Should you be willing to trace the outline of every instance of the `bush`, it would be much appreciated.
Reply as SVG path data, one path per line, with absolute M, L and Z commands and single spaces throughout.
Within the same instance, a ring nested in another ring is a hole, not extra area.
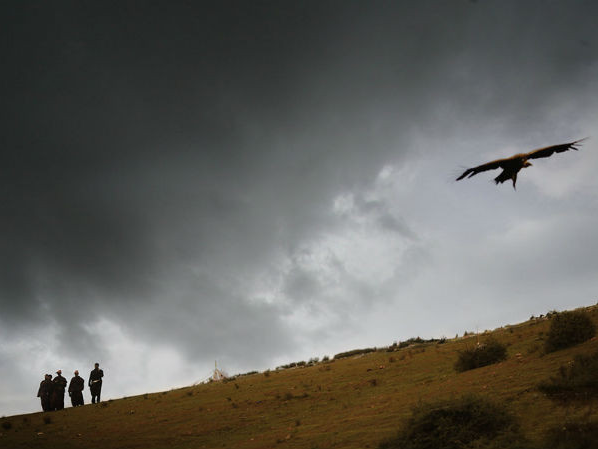
M 284 369 L 288 369 L 293 368 L 297 366 L 297 363 L 295 362 L 293 362 L 288 364 L 279 366 L 276 368 L 277 370 Z
M 461 372 L 489 365 L 502 361 L 506 359 L 506 346 L 491 337 L 486 342 L 473 348 L 464 350 L 459 352 L 459 356 L 454 367 L 457 372 Z
M 560 349 L 567 348 L 591 339 L 596 334 L 596 327 L 587 312 L 583 311 L 568 311 L 552 315 L 550 328 L 545 345 L 545 352 L 553 352 Z
M 598 440 L 598 422 L 588 422 L 584 423 L 578 422 L 566 422 L 564 425 L 560 425 L 550 430 L 547 434 L 543 448 L 548 449 L 594 449 Z
M 578 355 L 571 364 L 561 366 L 557 375 L 553 377 L 548 381 L 539 384 L 538 388 L 552 399 L 562 400 L 579 399 L 585 399 L 598 397 L 598 352 L 590 356 Z
M 527 447 L 514 419 L 504 407 L 479 397 L 473 396 L 466 396 L 455 401 L 448 401 L 421 405 L 415 408 L 404 428 L 396 437 L 386 440 L 379 445 L 379 449 L 429 449 L 500 448 L 522 448 Z
M 430 343 L 442 343 L 446 342 L 446 338 L 442 336 L 442 339 L 422 339 L 422 338 L 418 336 L 418 337 L 409 339 L 401 342 L 397 346 L 396 343 L 392 346 L 396 346 L 400 349 L 414 345 Z
M 357 349 L 345 352 L 339 353 L 335 355 L 334 354 L 334 359 L 338 359 L 345 358 L 357 355 L 365 354 L 378 351 L 376 347 L 372 348 Z
M 12 423 L 9 421 L 3 421 L 2 424 L 2 428 L 6 430 L 10 430 L 12 427 Z

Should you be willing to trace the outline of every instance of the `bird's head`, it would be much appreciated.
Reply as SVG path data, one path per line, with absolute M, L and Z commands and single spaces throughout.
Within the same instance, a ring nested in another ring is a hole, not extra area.
M 532 163 L 528 162 L 530 161 L 525 161 L 523 165 L 523 168 L 532 166 Z

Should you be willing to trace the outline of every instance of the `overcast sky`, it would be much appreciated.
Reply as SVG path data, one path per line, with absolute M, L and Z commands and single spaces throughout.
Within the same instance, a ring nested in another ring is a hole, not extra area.
M 62 369 L 68 380 L 77 368 L 86 379 L 96 360 L 105 371 L 103 399 L 177 388 L 209 377 L 215 361 L 231 375 L 362 347 L 382 346 L 412 337 L 444 337 L 524 321 L 531 315 L 595 304 L 598 298 L 598 5 L 595 1 L 315 1 L 123 2 L 70 1 L 15 1 L 1 5 L 2 79 L 0 193 L 0 416 L 41 410 L 36 393 L 43 374 Z M 493 185 L 494 171 L 455 183 L 463 169 L 497 158 L 590 136 L 580 149 L 537 160 L 520 173 L 516 192 L 509 183 Z

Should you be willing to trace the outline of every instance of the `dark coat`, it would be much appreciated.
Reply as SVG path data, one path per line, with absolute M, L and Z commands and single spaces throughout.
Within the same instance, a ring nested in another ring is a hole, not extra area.
M 61 375 L 57 374 L 52 381 L 54 385 L 54 390 L 60 392 L 64 394 L 65 388 L 66 390 L 67 383 L 66 379 Z
M 88 383 L 92 395 L 97 395 L 101 391 L 103 372 L 103 370 L 94 368 L 91 372 L 89 378 Z
M 53 383 L 51 379 L 44 379 L 44 380 L 40 382 L 40 386 L 38 390 L 37 397 L 46 397 L 51 396 L 53 389 L 54 384 Z
M 71 380 L 69 386 L 68 391 L 71 398 L 71 402 L 73 407 L 85 404 L 84 403 L 82 392 L 84 388 L 84 383 L 85 385 L 84 379 L 77 375 L 75 375 Z
M 40 382 L 40 386 L 38 390 L 37 397 L 41 398 L 41 405 L 43 411 L 49 411 L 53 409 L 52 404 L 52 396 L 54 388 L 54 385 L 51 379 L 46 378 L 46 379 Z
M 59 374 L 57 374 L 52 381 L 54 386 L 52 398 L 52 407 L 56 410 L 60 410 L 64 408 L 64 395 L 67 382 L 65 378 Z

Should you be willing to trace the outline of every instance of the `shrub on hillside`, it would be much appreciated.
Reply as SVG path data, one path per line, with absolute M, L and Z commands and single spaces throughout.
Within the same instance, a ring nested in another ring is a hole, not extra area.
M 352 356 L 365 354 L 378 351 L 376 347 L 372 348 L 357 349 L 345 352 L 339 353 L 335 355 L 334 354 L 334 359 L 338 359 L 350 357 Z
M 546 352 L 552 352 L 561 349 L 573 346 L 588 340 L 594 336 L 596 332 L 596 327 L 587 312 L 580 310 L 575 311 L 567 311 L 552 315 L 550 327 L 545 345 Z
M 598 422 L 565 422 L 564 424 L 556 426 L 547 433 L 544 444 L 542 447 L 546 449 L 594 449 L 598 440 Z
M 506 346 L 492 338 L 488 338 L 485 343 L 459 352 L 459 355 L 454 367 L 457 372 L 461 372 L 489 365 L 502 361 L 506 359 Z
M 571 364 L 561 366 L 557 375 L 553 377 L 549 380 L 539 384 L 538 388 L 552 399 L 563 400 L 593 398 L 598 397 L 598 352 L 590 356 L 578 355 Z
M 412 415 L 401 432 L 396 436 L 381 443 L 378 449 L 454 449 L 477 448 L 483 449 L 498 448 L 523 448 L 528 447 L 520 433 L 516 422 L 512 415 L 502 406 L 477 396 L 465 396 L 459 400 L 420 405 L 414 409 Z
M 440 339 L 434 339 L 436 338 L 428 339 L 423 339 L 418 336 L 418 337 L 399 342 L 397 346 L 396 342 L 393 346 L 399 349 L 405 348 L 414 345 L 433 343 L 437 343 L 441 344 L 446 342 L 445 336 Z

